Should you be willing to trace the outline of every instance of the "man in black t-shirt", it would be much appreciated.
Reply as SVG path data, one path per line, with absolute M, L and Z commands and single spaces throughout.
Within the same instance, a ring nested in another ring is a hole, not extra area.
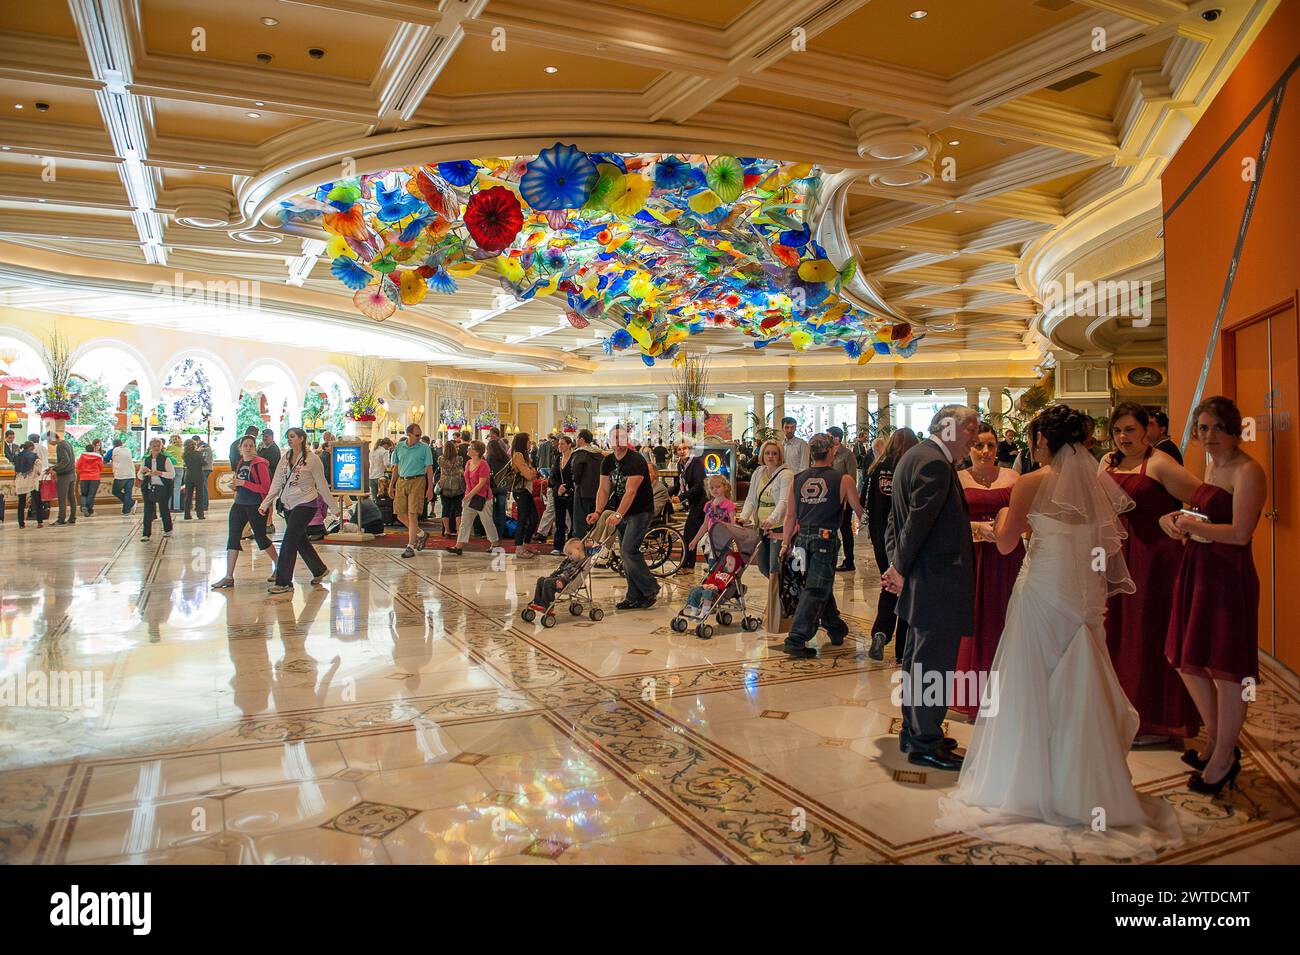
M 828 434 L 817 434 L 809 441 L 810 467 L 793 478 L 791 504 L 795 510 L 794 520 L 786 519 L 782 548 L 783 559 L 790 554 L 805 569 L 806 576 L 790 631 L 783 643 L 772 647 L 797 657 L 816 656 L 816 651 L 808 645 L 819 627 L 826 628 L 832 646 L 842 646 L 849 629 L 839 614 L 833 592 L 840 530 L 846 509 L 862 517 L 864 513 L 850 469 L 833 467 L 838 442 Z
M 613 512 L 602 518 L 620 530 L 620 554 L 627 583 L 627 596 L 615 606 L 618 610 L 647 609 L 655 604 L 659 588 L 645 561 L 641 548 L 653 511 L 653 493 L 648 465 L 644 457 L 630 449 L 626 429 L 616 425 L 608 436 L 613 452 L 601 461 L 600 483 L 594 510 L 586 517 L 589 525 L 601 519 L 607 504 Z

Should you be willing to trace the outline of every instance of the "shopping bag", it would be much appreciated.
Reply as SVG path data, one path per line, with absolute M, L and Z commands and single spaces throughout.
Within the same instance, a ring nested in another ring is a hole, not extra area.
M 40 481 L 39 488 L 39 493 L 40 499 L 44 502 L 52 502 L 58 500 L 58 494 L 57 479 L 53 478 L 44 478 Z
M 774 634 L 784 634 L 790 631 L 795 607 L 797 603 L 797 595 L 793 606 L 788 603 L 787 595 L 790 589 L 790 572 L 787 561 L 775 560 L 768 577 L 768 590 L 765 617 L 767 632 Z

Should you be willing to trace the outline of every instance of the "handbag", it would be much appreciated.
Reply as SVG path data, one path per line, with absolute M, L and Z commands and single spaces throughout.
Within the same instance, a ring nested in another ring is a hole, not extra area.
M 516 472 L 515 472 L 509 460 L 505 465 L 494 473 L 492 480 L 493 487 L 498 491 L 507 492 L 514 490 Z
M 767 631 L 773 634 L 784 634 L 790 631 L 793 618 L 793 607 L 787 611 L 783 592 L 788 589 L 786 585 L 786 562 L 779 559 L 773 562 L 768 579 L 768 589 L 765 616 Z M 763 546 L 768 546 L 768 542 L 763 540 Z
M 467 507 L 472 510 L 481 511 L 486 503 L 486 497 L 481 494 L 470 497 Z
M 39 495 L 42 502 L 52 502 L 58 499 L 57 479 L 53 478 L 42 478 L 39 484 Z

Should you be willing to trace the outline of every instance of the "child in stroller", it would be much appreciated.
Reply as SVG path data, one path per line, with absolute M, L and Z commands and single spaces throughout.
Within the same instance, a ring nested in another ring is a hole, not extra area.
M 554 609 L 559 601 L 567 597 L 570 602 L 570 612 L 575 616 L 582 615 L 584 603 L 588 605 L 588 616 L 594 623 L 603 619 L 603 610 L 594 603 L 590 575 L 594 556 L 613 532 L 605 518 L 610 512 L 606 511 L 595 524 L 585 538 L 568 538 L 564 549 L 565 557 L 558 568 L 550 574 L 537 579 L 532 602 L 521 611 L 521 618 L 530 624 L 540 616 L 544 627 L 554 627 L 557 621 Z
M 747 614 L 745 604 L 745 587 L 741 581 L 744 570 L 754 555 L 758 537 L 753 530 L 738 525 L 719 522 L 709 532 L 710 545 L 714 556 L 704 580 L 690 591 L 685 606 L 671 622 L 671 628 L 678 633 L 684 633 L 694 620 L 696 635 L 706 640 L 713 636 L 713 626 L 707 621 L 715 614 L 721 626 L 729 626 L 733 621 L 733 609 L 741 615 L 741 628 L 748 632 L 758 630 L 762 620 Z

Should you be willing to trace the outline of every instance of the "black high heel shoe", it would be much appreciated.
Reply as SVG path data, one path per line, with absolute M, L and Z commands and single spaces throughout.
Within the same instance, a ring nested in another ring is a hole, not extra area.
M 1193 774 L 1188 783 L 1188 788 L 1194 792 L 1217 797 L 1225 787 L 1230 788 L 1235 788 L 1235 780 L 1241 769 L 1241 763 L 1238 757 L 1224 777 L 1217 782 L 1212 784 L 1205 781 L 1200 773 Z
M 1180 761 L 1200 772 L 1207 765 L 1207 761 L 1200 758 L 1196 748 L 1187 748 Z M 1239 747 L 1234 747 L 1234 761 L 1240 761 L 1241 757 L 1241 752 Z

